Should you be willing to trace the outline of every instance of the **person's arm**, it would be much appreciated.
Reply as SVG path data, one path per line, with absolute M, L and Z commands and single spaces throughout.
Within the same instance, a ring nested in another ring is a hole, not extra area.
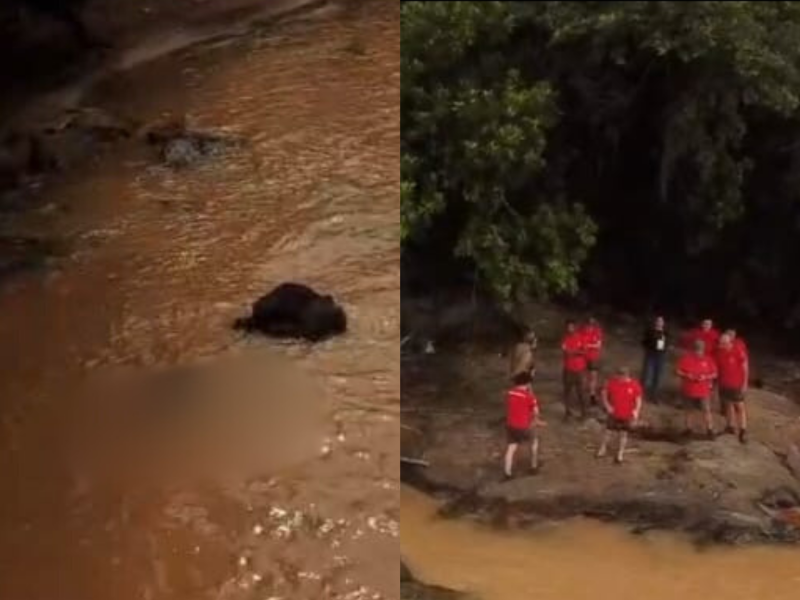
M 745 356 L 744 361 L 743 367 L 744 375 L 744 384 L 742 390 L 746 392 L 749 386 L 749 360 L 747 356 Z
M 609 400 L 609 396 L 608 392 L 607 387 L 603 387 L 601 394 L 601 398 L 602 402 L 607 414 L 612 414 L 613 410 L 610 404 Z
M 633 415 L 633 419 L 634 423 L 639 420 L 642 403 L 642 396 L 641 392 L 639 392 L 636 399 L 635 404 Z
M 539 426 L 545 426 L 546 424 L 540 417 L 540 412 L 539 405 L 538 401 L 533 394 L 531 394 L 532 408 L 532 413 L 533 417 L 532 420 L 532 424 L 534 427 Z

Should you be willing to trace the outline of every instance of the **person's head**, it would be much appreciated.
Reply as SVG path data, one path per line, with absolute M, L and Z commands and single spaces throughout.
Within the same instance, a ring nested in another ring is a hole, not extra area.
M 537 342 L 537 337 L 534 331 L 530 329 L 526 329 L 523 333 L 522 341 L 532 346 L 535 346 Z
M 712 320 L 708 318 L 704 319 L 703 319 L 701 323 L 701 327 L 704 331 L 708 331 L 712 328 L 713 324 Z
M 622 366 L 617 369 L 616 373 L 619 378 L 625 379 L 629 379 L 630 377 L 630 369 L 626 366 Z
M 729 331 L 727 331 L 720 336 L 719 343 L 720 348 L 728 350 L 732 347 L 733 339 Z
M 587 324 L 591 327 L 596 327 L 598 326 L 598 322 L 596 318 L 592 316 L 590 316 L 587 320 Z
M 566 321 L 566 331 L 569 333 L 573 333 L 576 329 L 576 324 L 574 320 L 570 319 Z
M 705 342 L 702 340 L 695 340 L 693 344 L 693 349 L 695 354 L 699 355 L 703 355 L 705 351 Z
M 732 328 L 727 328 L 724 335 L 728 335 L 730 337 L 731 341 L 735 340 L 737 334 L 736 330 Z
M 665 322 L 664 317 L 659 315 L 655 317 L 654 321 L 654 325 L 656 330 L 663 330 L 665 325 Z

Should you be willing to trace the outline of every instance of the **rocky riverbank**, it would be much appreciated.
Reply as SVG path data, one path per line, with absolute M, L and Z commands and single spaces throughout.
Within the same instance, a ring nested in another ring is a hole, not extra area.
M 25 1 L 0 9 L 0 59 L 9 63 L 0 77 L 5 92 L 0 104 L 0 251 L 0 279 L 53 264 L 69 243 L 62 231 L 48 231 L 48 221 L 76 208 L 51 201 L 54 191 L 67 180 L 85 177 L 111 156 L 128 160 L 145 160 L 157 167 L 185 168 L 238 151 L 251 151 L 246 137 L 235 131 L 196 126 L 186 111 L 179 108 L 157 118 L 141 116 L 148 111 L 122 101 L 137 95 L 135 76 L 154 62 L 163 65 L 169 61 L 155 60 L 168 55 L 178 62 L 198 46 L 231 43 L 293 17 L 319 16 L 327 11 L 348 11 L 353 7 L 346 2 L 334 4 L 325 0 L 234 0 L 227 2 L 188 0 L 134 2 L 87 1 L 81 13 L 89 29 L 99 37 L 114 42 L 104 49 L 76 48 L 63 24 L 35 11 L 18 11 Z M 156 74 L 149 83 L 149 95 L 156 98 L 164 88 L 165 75 Z M 26 56 L 25 69 L 20 70 L 18 56 Z
M 420 457 L 429 463 L 429 468 L 407 467 L 404 480 L 447 499 L 446 514 L 477 519 L 503 527 L 535 527 L 545 522 L 583 515 L 629 524 L 633 530 L 666 529 L 684 532 L 700 543 L 800 542 L 800 481 L 791 469 L 792 450 L 800 439 L 800 407 L 791 397 L 765 390 L 752 390 L 749 396 L 751 442 L 743 446 L 732 436 L 720 436 L 714 441 L 682 438 L 682 414 L 677 407 L 676 381 L 668 378 L 663 405 L 645 407 L 642 427 L 634 436 L 625 465 L 593 458 L 603 429 L 599 412 L 581 424 L 563 423 L 560 394 L 558 338 L 565 314 L 550 307 L 533 307 L 525 321 L 534 325 L 540 338 L 539 365 L 535 386 L 548 426 L 541 434 L 542 469 L 536 476 L 523 474 L 508 483 L 500 480 L 504 433 L 503 395 L 507 363 L 496 347 L 471 348 L 465 345 L 431 354 L 406 354 L 403 364 L 403 455 Z M 636 368 L 640 359 L 636 339 L 638 332 L 623 322 L 607 324 L 606 369 L 622 364 Z M 766 357 L 756 357 L 761 373 L 769 373 Z
M 473 596 L 437 586 L 427 585 L 417 580 L 405 564 L 401 564 L 401 600 L 476 600 Z

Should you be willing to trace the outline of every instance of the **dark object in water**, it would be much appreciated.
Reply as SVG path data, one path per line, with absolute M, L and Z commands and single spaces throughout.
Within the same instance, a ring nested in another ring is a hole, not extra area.
M 241 145 L 241 140 L 213 132 L 194 131 L 188 127 L 184 119 L 153 127 L 146 132 L 145 138 L 147 143 L 159 150 L 161 160 L 167 165 L 174 168 L 183 168 L 193 166 L 197 164 L 207 157 L 219 156 L 231 148 Z
M 330 295 L 321 295 L 306 285 L 294 283 L 283 283 L 255 302 L 252 307 L 252 312 L 249 317 L 237 319 L 233 327 L 250 332 L 256 331 L 269 336 L 283 338 L 298 338 L 316 342 L 347 331 L 347 319 L 344 311 Z

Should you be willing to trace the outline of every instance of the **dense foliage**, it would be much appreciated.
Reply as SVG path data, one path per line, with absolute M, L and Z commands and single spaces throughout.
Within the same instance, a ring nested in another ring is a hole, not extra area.
M 570 294 L 582 287 L 596 296 L 641 307 L 654 303 L 674 309 L 724 307 L 729 314 L 769 317 L 800 324 L 800 278 L 793 276 L 800 252 L 800 2 L 406 2 L 402 8 L 402 226 L 404 254 L 430 258 L 434 254 L 456 257 L 476 271 L 482 285 L 502 298 Z

